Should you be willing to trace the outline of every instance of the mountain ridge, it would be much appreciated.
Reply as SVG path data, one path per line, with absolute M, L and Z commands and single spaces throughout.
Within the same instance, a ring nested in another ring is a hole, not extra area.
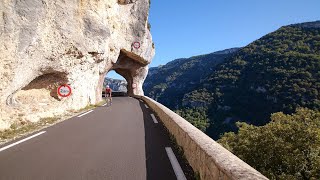
M 309 22 L 307 22 L 301 23 L 289 25 L 290 26 L 296 27 L 309 28 L 318 28 L 316 29 L 320 28 L 320 20 L 317 21 Z
M 193 56 L 189 58 L 182 58 L 176 59 L 164 65 L 156 67 L 150 69 L 144 85 L 144 89 L 146 94 L 152 98 L 156 100 L 159 98 L 165 99 L 170 98 L 166 96 L 162 97 L 163 92 L 170 95 L 170 90 L 173 94 L 178 93 L 180 98 L 183 98 L 182 94 L 186 91 L 189 91 L 198 86 L 202 78 L 209 74 L 212 69 L 213 68 L 231 54 L 236 52 L 239 48 L 232 48 L 203 55 Z M 165 104 L 171 108 L 175 107 Z M 198 69 L 203 69 L 203 71 L 198 71 Z M 151 85 L 158 83 L 154 87 Z M 210 69 L 205 68 L 210 66 Z M 185 89 L 181 91 L 184 87 Z

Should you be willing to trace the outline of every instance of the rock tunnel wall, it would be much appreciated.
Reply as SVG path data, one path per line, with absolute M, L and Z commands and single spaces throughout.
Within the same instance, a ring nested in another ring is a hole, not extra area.
M 7 128 L 17 119 L 29 121 L 36 121 L 43 117 L 59 115 L 69 110 L 81 109 L 89 104 L 95 104 L 101 100 L 101 94 L 103 78 L 108 71 L 113 69 L 130 81 L 137 84 L 137 88 L 130 90 L 130 94 L 143 95 L 142 84 L 148 70 L 148 65 L 153 57 L 155 52 L 150 32 L 147 27 L 149 8 L 149 0 L 125 0 L 121 1 L 115 0 L 76 0 L 62 1 L 40 0 L 14 0 L 10 1 L 0 0 L 0 121 L 0 130 Z M 62 82 L 70 85 L 72 89 L 72 95 L 67 98 L 55 98 L 49 87 L 54 88 Z M 24 96 L 33 97 L 38 100 L 30 104 L 20 98 Z M 133 48 L 133 42 L 140 42 L 140 48 Z M 34 88 L 38 85 L 42 88 Z M 132 83 L 127 86 L 132 87 Z M 31 116 L 29 111 L 33 112 Z
M 267 178 L 233 154 L 224 148 L 201 131 L 195 127 L 183 118 L 166 107 L 150 98 L 145 96 L 136 96 L 136 97 L 144 100 L 148 105 L 157 115 L 169 131 L 175 138 L 179 146 L 183 148 L 184 155 L 195 172 L 199 173 L 201 179 L 204 180 L 267 180 Z

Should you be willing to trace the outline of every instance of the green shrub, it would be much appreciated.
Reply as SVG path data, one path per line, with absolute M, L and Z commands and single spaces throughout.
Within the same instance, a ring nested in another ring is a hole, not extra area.
M 298 109 L 296 113 L 291 115 L 286 115 L 281 112 L 273 114 L 271 117 L 272 121 L 264 126 L 255 126 L 244 123 L 238 123 L 239 130 L 238 133 L 229 132 L 224 134 L 218 142 L 228 149 L 237 156 L 271 179 L 282 179 L 286 180 L 303 179 L 320 179 L 320 112 L 307 109 Z

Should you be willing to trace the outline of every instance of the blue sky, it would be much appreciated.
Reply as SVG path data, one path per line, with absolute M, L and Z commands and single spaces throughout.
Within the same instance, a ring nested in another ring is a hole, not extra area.
M 151 25 L 151 31 L 156 48 L 156 54 L 150 66 L 153 67 L 165 64 L 170 61 L 178 58 L 187 57 L 203 54 L 234 47 L 242 47 L 263 36 L 278 29 L 282 26 L 297 23 L 320 20 L 320 0 L 225 0 L 203 0 L 199 1 L 189 0 L 151 0 L 151 8 L 149 18 Z M 117 78 L 121 77 L 115 73 L 108 73 L 108 77 L 112 77 Z

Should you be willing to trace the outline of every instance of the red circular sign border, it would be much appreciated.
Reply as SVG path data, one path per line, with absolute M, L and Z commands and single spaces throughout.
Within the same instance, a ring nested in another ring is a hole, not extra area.
M 133 46 L 135 49 L 139 49 L 141 45 L 140 42 L 135 42 L 134 41 Z M 138 44 L 138 47 L 135 46 L 135 44 Z
M 62 97 L 66 97 L 70 96 L 72 91 L 70 86 L 65 84 L 63 86 L 62 84 L 59 88 L 58 86 L 58 95 Z M 66 95 L 61 94 L 60 91 L 60 89 L 63 87 L 67 87 L 69 89 L 69 93 Z

